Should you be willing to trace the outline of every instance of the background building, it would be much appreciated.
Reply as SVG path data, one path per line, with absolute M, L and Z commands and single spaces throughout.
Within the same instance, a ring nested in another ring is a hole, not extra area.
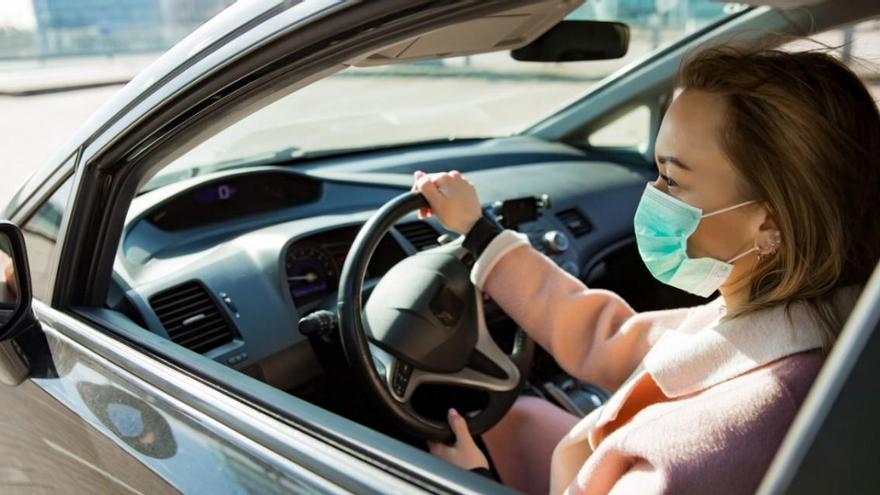
M 187 34 L 236 0 L 32 0 L 33 14 L 36 22 L 33 30 L 7 29 L 0 31 L 0 59 L 16 59 L 106 55 L 157 52 L 166 50 Z

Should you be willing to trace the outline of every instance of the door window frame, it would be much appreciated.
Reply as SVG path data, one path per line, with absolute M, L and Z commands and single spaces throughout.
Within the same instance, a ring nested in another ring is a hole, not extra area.
M 45 289 L 43 294 L 38 294 L 34 290 L 34 296 L 44 296 L 39 299 L 47 303 L 53 300 L 59 265 L 60 255 L 70 220 L 70 215 L 78 188 L 77 169 L 82 154 L 79 146 L 52 171 L 42 183 L 36 186 L 34 191 L 15 212 L 12 217 L 13 222 L 20 226 L 26 225 L 60 188 L 64 187 L 67 181 L 71 181 L 71 188 L 67 195 L 57 238 L 51 253 L 47 260 Z

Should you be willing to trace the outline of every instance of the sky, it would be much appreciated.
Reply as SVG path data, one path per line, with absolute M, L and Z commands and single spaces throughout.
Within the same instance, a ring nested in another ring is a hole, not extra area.
M 35 28 L 35 21 L 32 4 L 32 0 L 0 0 L 0 29 L 4 29 L 12 28 L 24 30 Z

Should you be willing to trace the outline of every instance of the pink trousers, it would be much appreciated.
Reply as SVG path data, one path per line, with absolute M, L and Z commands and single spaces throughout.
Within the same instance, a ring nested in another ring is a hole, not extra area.
M 546 495 L 549 490 L 550 469 L 552 452 L 559 441 L 578 422 L 580 418 L 541 398 L 530 396 L 520 396 L 505 416 L 494 426 L 481 435 L 503 484 L 508 487 L 526 494 L 537 494 Z

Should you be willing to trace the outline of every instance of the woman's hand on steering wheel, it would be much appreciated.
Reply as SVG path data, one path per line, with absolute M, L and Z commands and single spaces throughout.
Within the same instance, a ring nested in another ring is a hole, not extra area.
M 448 418 L 450 426 L 455 436 L 455 442 L 451 446 L 442 442 L 427 441 L 431 454 L 457 466 L 468 470 L 480 467 L 489 468 L 488 460 L 476 444 L 468 429 L 466 421 L 453 407 L 448 410 Z
M 481 205 L 476 191 L 472 183 L 457 171 L 429 174 L 419 171 L 414 172 L 414 182 L 412 190 L 421 193 L 429 203 L 430 207 L 419 210 L 419 218 L 436 215 L 443 227 L 454 232 L 465 235 L 482 215 Z

